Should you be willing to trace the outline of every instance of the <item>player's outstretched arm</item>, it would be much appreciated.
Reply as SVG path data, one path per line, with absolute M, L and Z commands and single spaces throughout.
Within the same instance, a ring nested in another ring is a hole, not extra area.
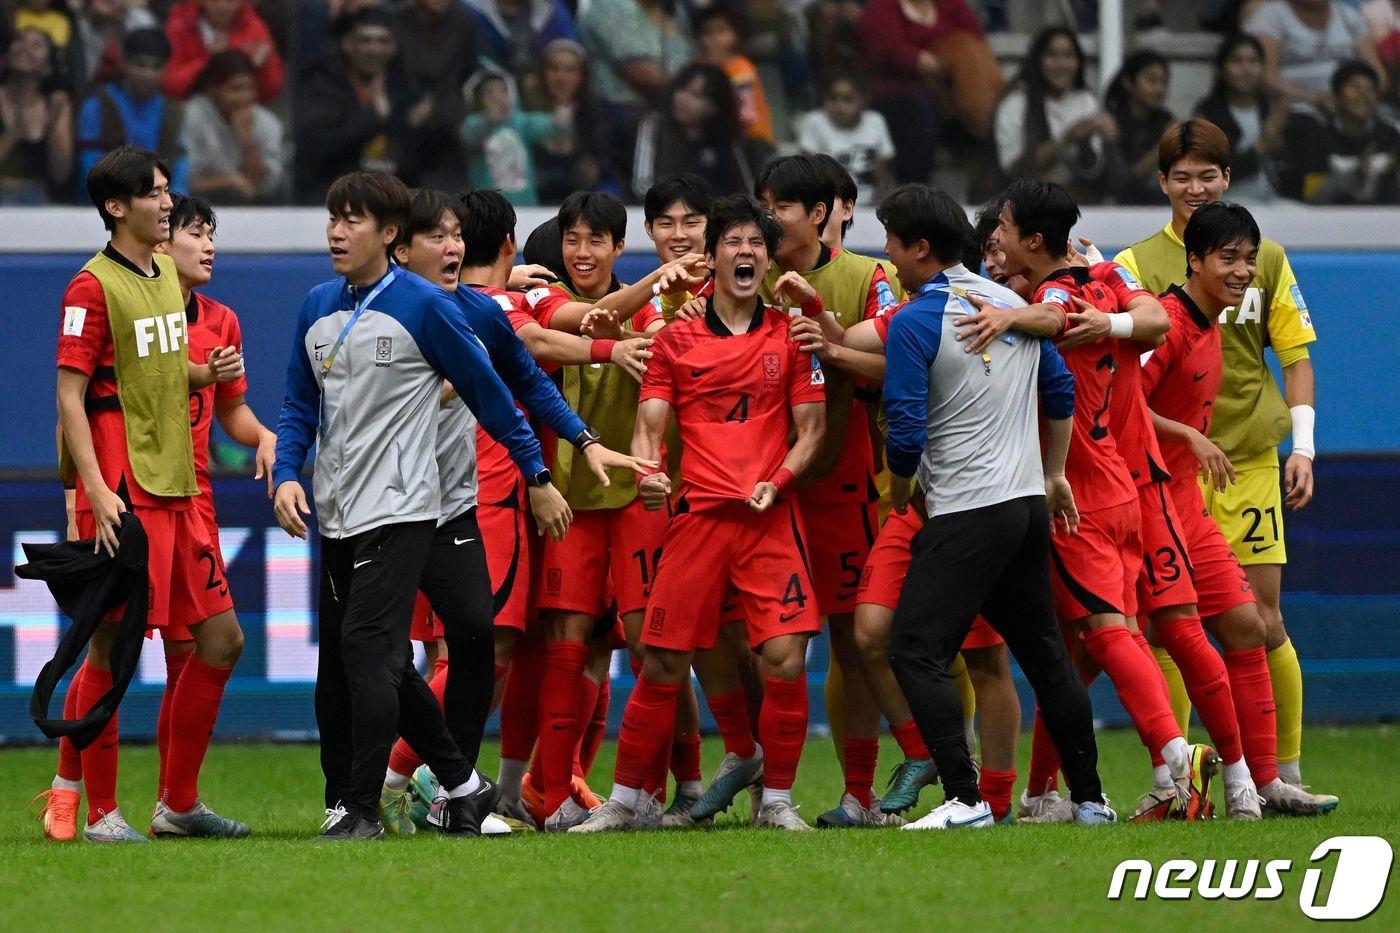
M 595 308 L 610 312 L 619 323 L 629 319 L 649 303 L 664 280 L 666 289 L 684 289 L 689 286 L 697 286 L 704 280 L 699 270 L 704 268 L 703 256 L 689 254 L 684 257 L 662 266 L 637 282 L 602 297 L 595 302 L 568 302 L 555 309 L 548 322 L 550 328 L 576 334 L 585 316 Z
M 1074 380 L 1056 347 L 1047 338 L 1040 341 L 1040 360 L 1037 373 L 1038 389 L 1046 422 L 1046 447 L 1043 453 L 1047 505 L 1051 518 L 1051 534 L 1056 532 L 1055 518 L 1059 520 L 1066 532 L 1072 534 L 1077 532 L 1079 517 L 1072 490 L 1065 475 L 1065 466 L 1071 437 L 1074 406 Z
M 1227 456 L 1201 432 L 1187 425 L 1168 419 L 1153 411 L 1151 415 L 1154 427 L 1160 440 L 1187 447 L 1200 465 L 1201 476 L 1218 491 L 1223 491 L 1236 481 L 1234 469 Z
M 120 497 L 107 487 L 99 468 L 85 407 L 85 399 L 90 377 L 86 373 L 60 365 L 57 382 L 57 402 L 60 428 L 93 510 L 96 529 L 94 552 L 105 549 L 109 555 L 115 555 L 118 545 L 118 530 L 120 526 L 120 514 L 127 509 Z
M 970 353 L 981 353 L 997 339 L 1013 329 L 1025 334 L 1042 337 L 1055 337 L 1065 329 L 1065 315 L 1056 305 L 1039 303 L 1021 307 L 1003 307 L 980 295 L 969 293 L 964 298 L 977 309 L 974 313 L 956 318 L 953 323 L 958 330 L 956 336 L 958 343 L 967 342 L 963 351 Z
M 1286 403 L 1289 407 L 1293 423 L 1292 431 L 1293 449 L 1285 463 L 1284 476 L 1285 503 L 1294 511 L 1305 507 L 1313 498 L 1314 478 L 1312 465 L 1315 454 L 1314 428 L 1315 374 L 1311 359 L 1305 356 L 1283 367 L 1284 393 Z
M 640 383 L 646 369 L 646 361 L 651 358 L 650 337 L 636 337 L 620 340 L 592 340 L 531 323 L 520 328 L 516 333 L 533 359 L 539 362 L 566 365 L 585 365 L 593 363 L 609 363 L 619 366 Z
M 826 406 L 824 401 L 809 401 L 791 405 L 791 416 L 796 436 L 795 440 L 778 469 L 769 480 L 757 483 L 748 501 L 751 510 L 762 513 L 772 506 L 782 494 L 792 486 L 796 478 L 810 468 L 820 452 L 825 438 Z
M 236 442 L 256 450 L 254 479 L 266 479 L 269 499 L 273 498 L 274 490 L 272 472 L 276 457 L 277 435 L 263 425 L 247 403 L 244 394 L 215 401 L 215 412 L 220 425 L 228 436 Z
M 649 465 L 648 470 L 655 470 L 659 467 L 663 439 L 671 414 L 671 405 L 665 398 L 654 397 L 644 399 L 639 403 L 631 449 L 632 457 Z M 639 493 L 646 509 L 655 511 L 661 509 L 672 490 L 670 480 L 663 470 L 646 473 L 639 483 Z

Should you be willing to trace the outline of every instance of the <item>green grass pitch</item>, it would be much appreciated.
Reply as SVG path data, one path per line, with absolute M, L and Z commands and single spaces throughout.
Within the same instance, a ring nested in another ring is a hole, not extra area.
M 1310 924 L 1297 907 L 1303 872 L 1314 846 L 1333 835 L 1379 835 L 1400 842 L 1400 797 L 1395 792 L 1400 736 L 1393 727 L 1314 728 L 1305 731 L 1305 776 L 1319 788 L 1343 798 L 1340 810 L 1328 818 L 1232 824 L 1007 827 L 947 833 L 864 830 L 788 834 L 752 830 L 725 817 L 717 829 L 579 838 L 524 834 L 509 838 L 455 840 L 429 834 L 349 847 L 311 845 L 321 817 L 318 753 L 311 746 L 217 745 L 210 751 L 200 792 L 211 805 L 254 826 L 252 840 L 227 842 L 185 841 L 114 847 L 48 844 L 24 805 L 51 779 L 54 757 L 50 749 L 0 750 L 0 931 L 126 930 L 395 930 L 798 930 L 1207 929 L 1286 930 Z M 1292 859 L 1283 897 L 1272 901 L 1108 901 L 1106 895 L 1115 865 L 1124 859 Z M 1133 734 L 1113 730 L 1100 735 L 1102 773 L 1108 793 L 1120 812 L 1130 810 L 1147 777 L 1145 757 Z M 804 754 L 795 794 L 808 821 L 835 803 L 842 787 L 829 740 L 813 738 Z M 121 798 L 130 821 L 143 830 L 155 777 L 154 748 L 132 747 L 122 751 Z M 1393 883 L 1386 902 L 1363 926 L 1400 930 L 1400 894 Z M 608 790 L 613 745 L 609 741 L 595 766 L 593 785 Z M 705 741 L 705 773 L 710 773 L 723 751 L 714 739 Z M 497 749 L 488 746 L 481 766 L 494 774 Z M 898 750 L 886 741 L 881 763 L 893 764 Z M 942 796 L 932 788 L 924 792 L 922 812 Z

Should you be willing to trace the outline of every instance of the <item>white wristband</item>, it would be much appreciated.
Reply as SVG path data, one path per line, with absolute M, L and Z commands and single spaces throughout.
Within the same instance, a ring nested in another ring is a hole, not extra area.
M 1309 405 L 1296 405 L 1291 407 L 1293 452 L 1304 456 L 1311 460 L 1315 458 L 1314 427 L 1315 423 L 1315 409 Z
M 1109 314 L 1109 333 L 1111 337 L 1122 339 L 1131 337 L 1134 327 L 1134 323 L 1130 313 L 1124 312 L 1117 312 Z

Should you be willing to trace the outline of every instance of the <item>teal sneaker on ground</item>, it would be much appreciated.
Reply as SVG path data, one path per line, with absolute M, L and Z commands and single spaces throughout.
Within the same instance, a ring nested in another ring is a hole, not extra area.
M 763 770 L 763 752 L 759 748 L 755 755 L 749 758 L 741 758 L 731 752 L 725 755 L 710 785 L 690 809 L 690 817 L 696 821 L 710 819 L 728 809 L 743 790 L 761 782 Z
M 248 825 L 239 821 L 221 817 L 199 800 L 191 809 L 182 813 L 176 812 L 167 807 L 158 807 L 152 818 L 150 829 L 151 835 L 159 839 L 172 838 L 241 838 L 249 836 L 251 831 Z
M 922 787 L 934 785 L 937 781 L 937 770 L 932 759 L 907 759 L 897 765 L 891 775 L 879 808 L 886 813 L 901 813 L 916 806 Z
M 410 806 L 410 816 L 415 826 L 420 829 L 427 829 L 429 825 L 428 816 L 434 801 L 442 792 L 430 768 L 426 765 L 421 765 L 412 775 L 409 788 Z
M 379 805 L 382 823 L 388 833 L 405 836 L 414 834 L 418 828 L 412 818 L 412 807 L 414 800 L 408 789 L 397 791 L 384 787 L 381 791 Z

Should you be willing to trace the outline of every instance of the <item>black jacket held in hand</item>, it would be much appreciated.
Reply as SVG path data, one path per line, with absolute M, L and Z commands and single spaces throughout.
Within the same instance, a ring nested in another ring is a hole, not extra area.
M 60 640 L 55 656 L 41 669 L 30 700 L 30 717 L 48 738 L 68 737 L 80 751 L 93 742 L 116 711 L 137 669 L 146 626 L 148 606 L 148 539 L 139 519 L 130 511 L 121 514 L 118 551 L 114 558 L 104 552 L 94 553 L 95 539 L 46 544 L 23 544 L 28 563 L 15 567 L 18 577 L 44 581 L 63 613 L 73 621 Z M 77 720 L 50 719 L 47 712 L 54 691 L 61 678 L 76 664 L 85 646 L 109 612 L 125 605 L 110 656 L 113 687 Z

